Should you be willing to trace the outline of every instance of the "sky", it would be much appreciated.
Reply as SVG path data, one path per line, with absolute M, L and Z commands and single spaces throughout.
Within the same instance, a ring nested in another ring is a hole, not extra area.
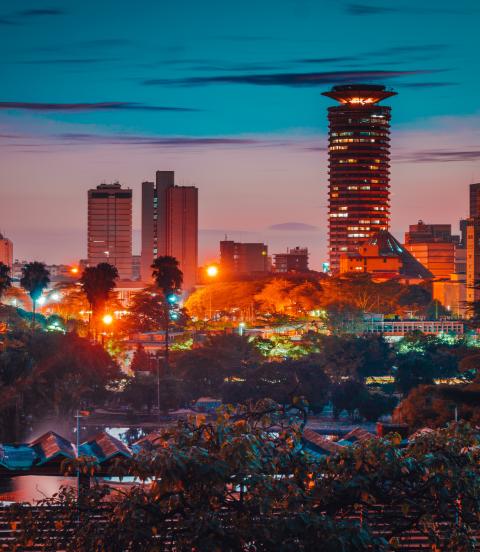
M 179 0 L 175 2 L 110 0 L 0 2 L 0 231 L 14 242 L 14 258 L 69 264 L 86 256 L 87 190 L 103 182 L 118 181 L 134 190 L 134 253 L 139 253 L 141 181 L 154 179 L 155 170 L 175 170 L 178 185 L 196 185 L 199 189 L 200 262 L 211 261 L 218 256 L 218 241 L 226 235 L 238 241 L 264 241 L 272 254 L 292 246 L 309 246 L 312 268 L 320 268 L 326 256 L 327 228 L 326 110 L 333 101 L 320 95 L 332 85 L 357 82 L 385 84 L 399 93 L 385 103 L 392 106 L 392 232 L 399 238 L 417 220 L 455 225 L 468 213 L 468 184 L 480 180 L 480 115 L 478 97 L 480 78 L 477 36 L 480 10 L 477 0 L 437 1 L 251 0 Z

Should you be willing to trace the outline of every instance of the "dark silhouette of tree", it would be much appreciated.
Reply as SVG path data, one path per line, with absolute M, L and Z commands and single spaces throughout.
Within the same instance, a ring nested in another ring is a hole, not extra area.
M 179 263 L 177 259 L 171 256 L 162 256 L 156 258 L 151 266 L 153 270 L 152 274 L 156 288 L 162 295 L 161 299 L 164 313 L 163 320 L 165 335 L 165 373 L 169 373 L 169 335 L 171 311 L 177 308 L 176 304 L 177 300 L 170 301 L 170 297 L 174 297 L 180 290 L 183 282 L 183 274 L 179 267 Z
M 142 345 L 138 345 L 134 353 L 131 364 L 131 369 L 134 373 L 139 372 L 146 372 L 151 371 L 152 365 L 152 360 L 149 354 L 147 353 Z
M 93 320 L 94 326 L 94 332 L 96 335 L 96 327 L 98 322 L 98 318 L 104 308 L 107 301 L 116 284 L 118 277 L 118 272 L 115 266 L 108 263 L 101 263 L 92 267 L 86 267 L 81 276 L 79 281 L 83 291 L 89 303 L 91 314 L 89 321 Z
M 153 263 L 151 268 L 153 269 L 152 275 L 156 286 L 163 294 L 165 297 L 169 294 L 178 292 L 181 288 L 183 281 L 183 274 L 179 267 L 179 263 L 178 260 L 171 256 L 162 256 L 156 258 Z
M 32 301 L 32 328 L 36 327 L 35 326 L 36 304 L 44 289 L 47 288 L 50 282 L 50 274 L 44 263 L 35 261 L 27 264 L 22 269 L 22 275 L 20 280 L 20 284 L 25 291 L 29 294 Z
M 4 263 L 0 262 L 0 301 L 4 294 L 11 286 L 10 267 Z

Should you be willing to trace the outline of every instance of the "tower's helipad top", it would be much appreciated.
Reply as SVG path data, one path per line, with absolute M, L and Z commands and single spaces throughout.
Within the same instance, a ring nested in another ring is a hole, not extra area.
M 384 85 L 362 84 L 350 84 L 346 85 L 339 85 L 332 87 L 332 91 L 323 92 L 322 95 L 332 98 L 343 104 L 360 105 L 368 105 L 375 104 L 389 97 L 396 95 L 397 93 L 391 89 L 387 89 Z

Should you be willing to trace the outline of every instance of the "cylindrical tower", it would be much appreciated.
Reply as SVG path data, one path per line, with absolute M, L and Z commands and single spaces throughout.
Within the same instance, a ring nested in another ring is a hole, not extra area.
M 350 85 L 333 86 L 332 90 L 322 94 L 338 101 L 340 105 L 328 108 L 329 130 L 329 255 L 331 272 L 336 273 L 340 270 L 340 258 L 342 254 L 356 253 L 359 246 L 378 231 L 389 229 L 390 207 L 389 163 L 390 159 L 390 107 L 377 104 L 382 100 L 396 94 L 384 86 L 354 84 Z

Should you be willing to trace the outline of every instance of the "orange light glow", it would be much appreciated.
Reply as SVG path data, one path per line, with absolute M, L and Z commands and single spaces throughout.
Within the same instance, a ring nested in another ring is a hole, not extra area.
M 105 314 L 102 319 L 102 320 L 105 325 L 109 325 L 112 324 L 113 320 L 113 316 L 110 314 Z
M 78 267 L 74 266 L 72 268 L 71 266 L 70 272 L 73 274 L 78 274 L 79 270 Z
M 207 267 L 206 272 L 209 277 L 215 277 L 217 276 L 219 271 L 217 266 L 215 265 L 211 265 Z

